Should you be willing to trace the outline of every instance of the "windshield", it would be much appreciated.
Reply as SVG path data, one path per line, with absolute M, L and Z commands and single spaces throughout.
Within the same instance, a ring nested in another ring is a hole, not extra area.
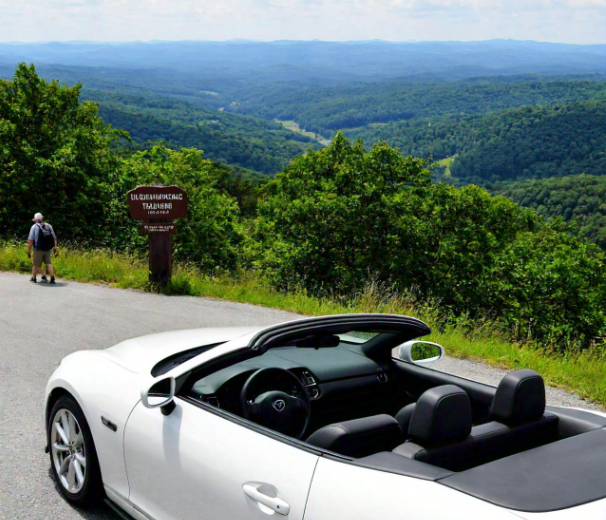
M 342 342 L 357 344 L 363 344 L 370 340 L 379 335 L 379 332 L 357 331 L 353 330 L 338 335 Z
M 223 342 L 212 344 L 194 348 L 174 354 L 160 361 L 152 368 L 151 372 L 152 376 L 157 377 L 164 374 L 183 363 L 219 345 L 223 344 Z

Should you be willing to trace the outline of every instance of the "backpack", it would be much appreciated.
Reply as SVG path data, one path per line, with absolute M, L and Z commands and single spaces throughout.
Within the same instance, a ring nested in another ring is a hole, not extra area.
M 54 237 L 52 232 L 50 226 L 43 224 L 38 224 L 39 229 L 38 246 L 39 251 L 47 251 L 53 249 L 55 245 Z

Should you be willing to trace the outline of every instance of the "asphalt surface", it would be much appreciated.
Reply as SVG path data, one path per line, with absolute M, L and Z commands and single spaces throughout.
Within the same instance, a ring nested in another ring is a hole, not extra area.
M 105 508 L 85 513 L 73 508 L 60 498 L 50 474 L 48 455 L 43 450 L 45 439 L 43 416 L 44 389 L 48 378 L 63 357 L 72 352 L 84 349 L 103 349 L 129 338 L 156 332 L 188 328 L 232 326 L 264 326 L 300 317 L 295 314 L 254 306 L 193 297 L 170 297 L 59 280 L 56 286 L 28 283 L 28 276 L 9 273 L 0 273 L 0 519 L 75 519 L 116 520 L 117 516 Z M 446 358 L 432 367 L 469 378 L 493 384 L 497 383 L 506 372 L 475 362 Z M 548 389 L 548 404 L 567 406 L 596 407 L 574 395 L 557 389 Z

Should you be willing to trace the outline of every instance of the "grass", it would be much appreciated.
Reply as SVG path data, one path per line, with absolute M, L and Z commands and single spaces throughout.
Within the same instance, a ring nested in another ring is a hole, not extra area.
M 299 124 L 294 121 L 290 120 L 276 120 L 275 121 L 281 124 L 286 129 L 291 131 L 311 138 L 315 140 L 325 147 L 329 145 L 331 141 L 318 134 L 312 132 L 306 131 L 300 128 Z
M 488 323 L 474 327 L 458 325 L 436 326 L 439 321 L 436 312 L 430 308 L 414 307 L 410 301 L 400 295 L 387 292 L 372 284 L 356 297 L 346 300 L 311 297 L 302 291 L 284 293 L 274 290 L 255 272 L 246 272 L 216 276 L 205 275 L 194 268 L 176 266 L 171 284 L 163 293 L 208 297 L 231 301 L 260 305 L 306 315 L 321 315 L 360 312 L 381 312 L 414 315 L 427 322 L 434 330 L 429 339 L 444 345 L 450 356 L 481 360 L 491 365 L 507 369 L 530 368 L 541 374 L 549 384 L 575 392 L 602 405 L 606 405 L 606 352 L 602 350 L 586 351 L 565 357 L 548 352 L 536 345 L 511 343 Z M 117 287 L 153 291 L 158 290 L 149 284 L 147 264 L 143 259 L 104 250 L 83 251 L 75 249 L 62 249 L 55 265 L 59 277 L 84 282 L 102 283 Z M 26 257 L 24 244 L 0 243 L 0 271 L 31 272 L 31 261 Z
M 456 157 L 456 155 L 454 156 L 449 157 L 436 161 L 435 164 L 437 165 L 444 168 L 444 176 L 450 179 L 451 175 L 451 167 Z

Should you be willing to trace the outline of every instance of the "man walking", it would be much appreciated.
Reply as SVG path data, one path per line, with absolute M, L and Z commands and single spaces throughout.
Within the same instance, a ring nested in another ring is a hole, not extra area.
M 34 251 L 33 256 L 33 264 L 31 282 L 37 283 L 36 275 L 38 271 L 42 272 L 41 280 L 46 283 L 47 281 L 45 270 L 41 268 L 44 261 L 50 276 L 50 284 L 55 284 L 54 272 L 51 255 L 53 251 L 57 255 L 57 239 L 54 231 L 51 225 L 43 222 L 43 217 L 41 213 L 36 213 L 33 218 L 34 223 L 31 228 L 28 238 L 28 248 L 27 255 L 31 258 L 32 246 Z

